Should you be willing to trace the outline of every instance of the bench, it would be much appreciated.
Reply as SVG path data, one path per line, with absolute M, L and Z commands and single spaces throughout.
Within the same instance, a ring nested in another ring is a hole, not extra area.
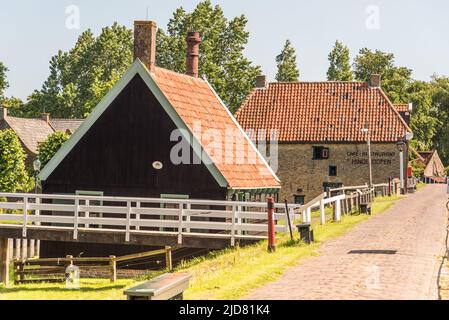
M 183 300 L 183 293 L 189 286 L 189 282 L 191 275 L 187 273 L 167 273 L 133 287 L 124 291 L 124 293 L 127 297 L 128 300 Z
M 365 213 L 369 215 L 371 215 L 371 208 L 372 204 L 369 202 L 367 203 L 360 203 L 359 209 L 359 213 Z

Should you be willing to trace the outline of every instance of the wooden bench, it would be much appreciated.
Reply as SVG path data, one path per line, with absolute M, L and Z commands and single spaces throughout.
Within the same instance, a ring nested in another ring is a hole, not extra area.
M 167 273 L 133 287 L 124 291 L 124 293 L 127 297 L 128 300 L 182 300 L 184 291 L 189 287 L 189 282 L 191 275 L 187 273 Z
M 371 215 L 371 209 L 372 205 L 369 201 L 368 203 L 360 203 L 359 209 L 359 213 L 367 213 L 365 214 Z

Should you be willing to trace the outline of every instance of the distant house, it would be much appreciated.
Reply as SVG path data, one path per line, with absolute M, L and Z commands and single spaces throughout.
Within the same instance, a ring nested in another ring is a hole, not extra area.
M 22 118 L 9 116 L 7 108 L 0 107 L 0 130 L 7 129 L 12 129 L 17 135 L 27 155 L 26 164 L 30 168 L 37 155 L 37 149 L 39 144 L 46 140 L 49 135 L 57 131 L 61 131 L 73 134 L 80 125 L 83 120 L 71 119 L 52 119 L 48 113 L 42 114 L 42 118 Z
M 374 74 L 368 82 L 286 82 L 266 83 L 264 75 L 257 78 L 257 87 L 249 96 L 235 115 L 239 123 L 248 133 L 253 140 L 270 139 L 269 132 L 274 131 L 278 141 L 278 175 L 282 182 L 281 197 L 299 203 L 307 202 L 329 188 L 358 185 L 369 183 L 368 136 L 371 142 L 372 167 L 373 183 L 386 183 L 389 179 L 400 175 L 400 158 L 397 143 L 411 138 L 411 130 L 400 114 L 408 111 L 408 104 L 405 111 L 402 105 L 399 112 L 393 105 L 382 90 L 380 84 L 380 76 Z M 407 169 L 407 156 L 404 156 L 404 177 Z M 405 145 L 405 155 L 409 151 Z
M 148 21 L 137 21 L 135 25 L 135 62 L 72 136 L 43 169 L 40 175 L 44 193 L 104 195 L 163 198 L 167 197 L 220 200 L 255 200 L 279 193 L 280 182 L 269 166 L 207 81 L 198 77 L 198 61 L 200 38 L 198 33 L 188 33 L 187 75 L 155 67 L 155 51 L 156 23 Z M 71 246 L 67 243 L 63 249 L 53 250 L 44 248 L 41 252 L 47 255 L 58 255 L 69 252 L 76 254 L 81 250 L 87 255 L 117 254 L 117 247 L 101 247 L 94 245 Z M 182 140 L 188 142 L 181 149 Z
M 442 183 L 445 182 L 447 174 L 444 165 L 441 160 L 438 154 L 437 150 L 429 151 L 416 151 L 413 149 L 412 151 L 414 152 L 418 161 L 423 164 L 425 168 L 423 174 L 423 178 L 430 182 Z

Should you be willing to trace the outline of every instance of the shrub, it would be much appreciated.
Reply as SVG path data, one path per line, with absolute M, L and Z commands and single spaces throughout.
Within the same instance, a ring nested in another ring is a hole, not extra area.
M 38 146 L 38 157 L 42 164 L 42 168 L 46 165 L 62 146 L 70 137 L 67 133 L 58 131 L 49 135 L 45 141 Z

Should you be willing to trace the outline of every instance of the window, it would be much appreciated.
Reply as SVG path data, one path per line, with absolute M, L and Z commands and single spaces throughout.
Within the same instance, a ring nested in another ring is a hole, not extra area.
M 305 198 L 305 196 L 303 195 L 294 195 L 294 203 L 297 204 L 302 204 L 300 205 L 304 204 Z
M 320 146 L 317 146 L 313 147 L 313 159 L 328 159 L 329 157 L 329 148 L 324 147 Z
M 329 166 L 329 176 L 337 176 L 337 166 Z

